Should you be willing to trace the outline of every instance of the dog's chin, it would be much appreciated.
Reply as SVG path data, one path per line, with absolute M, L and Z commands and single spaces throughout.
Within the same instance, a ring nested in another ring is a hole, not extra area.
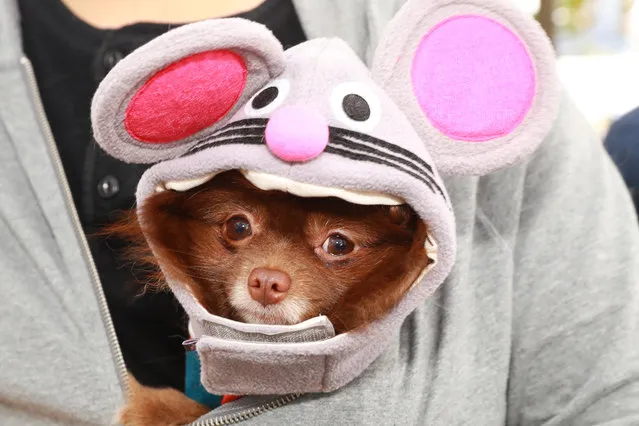
M 231 292 L 230 299 L 230 303 L 234 310 L 238 319 L 243 322 L 255 324 L 284 325 L 291 325 L 296 324 L 309 317 L 309 304 L 304 301 L 289 297 L 279 303 L 265 306 L 251 298 L 245 287 L 237 286 Z
M 253 324 L 285 325 L 291 325 L 296 323 L 300 321 L 292 321 L 285 315 L 281 315 L 277 313 L 269 312 L 266 308 L 261 310 L 265 312 L 259 312 L 259 310 L 253 311 L 237 311 L 237 314 L 241 321 L 246 323 Z

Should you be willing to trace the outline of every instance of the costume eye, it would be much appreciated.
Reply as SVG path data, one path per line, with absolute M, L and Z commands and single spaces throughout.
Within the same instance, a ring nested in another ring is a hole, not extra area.
M 266 107 L 270 104 L 276 99 L 279 94 L 279 89 L 275 86 L 270 86 L 258 93 L 255 98 L 253 98 L 251 105 L 254 110 L 258 110 Z
M 357 94 L 347 94 L 343 99 L 342 103 L 342 107 L 346 115 L 351 119 L 355 121 L 362 122 L 368 120 L 370 117 L 370 107 L 367 101 L 361 96 Z
M 324 242 L 322 246 L 323 250 L 331 255 L 336 256 L 344 256 L 354 251 L 355 245 L 351 240 L 341 234 L 336 233 L 329 236 Z
M 251 100 L 247 104 L 245 108 L 246 115 L 251 116 L 260 116 L 267 115 L 281 105 L 288 95 L 290 86 L 289 80 L 284 79 L 280 79 L 272 82 L 255 94 Z
M 331 95 L 331 107 L 336 117 L 347 126 L 352 129 L 361 132 L 368 131 L 375 127 L 378 123 L 381 115 L 380 108 L 380 102 L 373 88 L 364 83 L 356 82 L 347 82 L 339 85 L 334 89 Z
M 240 215 L 231 217 L 225 224 L 224 227 L 224 234 L 226 238 L 232 241 L 240 241 L 246 239 L 252 235 L 252 228 L 249 220 L 245 216 Z

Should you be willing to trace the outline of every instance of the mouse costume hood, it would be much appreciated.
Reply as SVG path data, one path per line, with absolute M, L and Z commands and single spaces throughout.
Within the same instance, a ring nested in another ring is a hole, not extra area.
M 221 172 L 236 169 L 261 190 L 277 189 L 305 197 L 335 196 L 357 204 L 409 204 L 426 223 L 429 231 L 428 251 L 435 261 L 418 279 L 397 306 L 383 318 L 365 328 L 335 336 L 329 321 L 323 316 L 290 327 L 242 324 L 208 314 L 185 287 L 167 275 L 169 285 L 188 314 L 202 366 L 202 384 L 210 393 L 273 394 L 333 391 L 353 380 L 376 359 L 407 316 L 441 285 L 451 270 L 455 256 L 455 226 L 452 208 L 439 173 L 482 175 L 510 165 L 534 151 L 550 129 L 556 113 L 559 94 L 552 49 L 541 28 L 506 1 L 493 0 L 410 0 L 390 24 L 376 51 L 372 67 L 365 66 L 342 40 L 315 39 L 285 51 L 272 34 L 263 26 L 240 19 L 211 20 L 181 27 L 148 43 L 121 61 L 102 82 L 91 105 L 95 139 L 109 154 L 130 163 L 156 163 L 142 176 L 137 193 L 138 206 L 157 191 L 184 191 L 196 187 Z

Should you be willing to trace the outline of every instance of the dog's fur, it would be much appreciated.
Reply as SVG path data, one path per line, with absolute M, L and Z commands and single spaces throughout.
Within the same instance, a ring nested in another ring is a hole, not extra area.
M 183 393 L 171 388 L 153 388 L 144 386 L 137 382 L 133 376 L 128 374 L 129 389 L 126 404 L 116 415 L 114 419 L 114 424 L 129 426 L 179 426 L 189 424 L 210 411 L 207 407 L 196 402 L 187 397 Z
M 261 191 L 248 182 L 239 172 L 231 171 L 219 175 L 207 183 L 186 192 L 164 191 L 153 196 L 140 208 L 109 228 L 107 232 L 131 241 L 130 257 L 137 263 L 150 266 L 156 272 L 149 285 L 163 289 L 165 276 L 159 271 L 157 259 L 162 259 L 163 273 L 187 287 L 210 313 L 239 321 L 278 324 L 293 324 L 321 314 L 326 315 L 340 333 L 363 327 L 382 316 L 396 304 L 430 261 L 424 245 L 427 234 L 425 225 L 408 206 L 359 206 L 334 198 L 302 198 L 278 191 Z M 268 268 L 286 273 L 291 278 L 291 287 L 283 301 L 264 307 L 251 298 L 248 289 L 248 276 L 256 268 Z M 156 405 L 180 407 L 174 400 L 182 398 L 164 390 L 150 390 L 136 384 L 124 416 L 125 424 L 137 424 L 132 409 L 144 418 L 146 411 L 157 411 Z M 353 251 L 344 255 L 334 255 L 327 252 L 325 242 L 332 235 L 340 235 L 350 240 Z M 229 238 L 229 220 L 238 217 L 250 222 L 251 234 L 240 240 Z M 203 413 L 204 407 L 190 404 L 191 415 Z M 156 256 L 151 252 L 146 239 L 152 243 Z M 161 418 L 174 419 L 164 412 Z M 164 392 L 152 398 L 153 391 Z

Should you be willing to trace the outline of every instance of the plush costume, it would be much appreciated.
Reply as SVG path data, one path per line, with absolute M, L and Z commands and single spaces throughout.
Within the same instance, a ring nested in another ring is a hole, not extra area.
M 335 391 L 357 377 L 377 358 L 405 318 L 438 288 L 450 272 L 455 258 L 455 227 L 451 205 L 439 173 L 482 175 L 513 164 L 534 151 L 551 128 L 560 101 L 551 45 L 538 25 L 504 0 L 409 0 L 392 21 L 375 54 L 371 70 L 339 39 L 314 39 L 285 51 L 268 30 L 257 24 L 238 19 L 213 20 L 181 27 L 147 44 L 120 62 L 103 81 L 92 104 L 95 138 L 108 153 L 127 162 L 157 163 L 142 176 L 137 193 L 138 206 L 157 191 L 191 189 L 223 171 L 238 169 L 258 188 L 283 190 L 299 196 L 335 196 L 359 204 L 409 204 L 429 226 L 429 248 L 436 259 L 389 314 L 364 329 L 334 336 L 330 322 L 322 316 L 291 327 L 242 324 L 210 315 L 181 284 L 167 274 L 167 282 L 188 314 L 202 368 L 201 381 L 208 392 L 262 395 Z

